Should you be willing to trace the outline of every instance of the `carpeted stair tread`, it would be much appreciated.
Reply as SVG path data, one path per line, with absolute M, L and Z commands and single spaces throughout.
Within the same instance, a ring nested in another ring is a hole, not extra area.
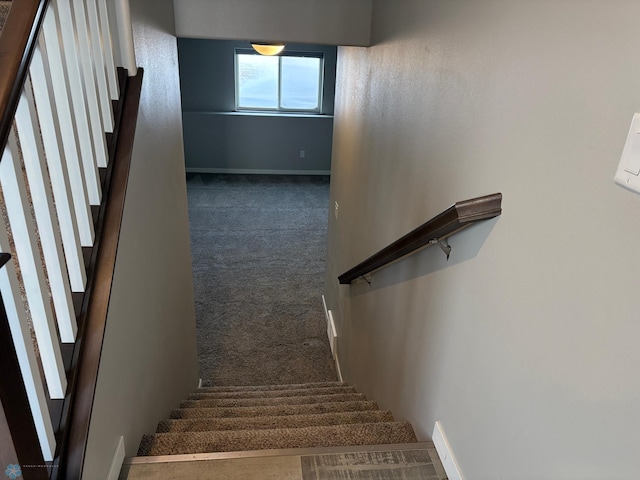
M 395 422 L 390 411 L 379 411 L 377 404 L 343 383 L 332 382 L 328 384 L 284 385 L 214 389 L 199 389 L 177 409 L 172 412 L 169 419 L 159 423 L 155 434 L 143 436 L 138 455 L 167 455 L 273 449 L 412 443 L 417 441 L 410 422 Z
M 372 401 L 347 401 L 345 402 L 332 402 L 312 404 L 292 405 L 275 405 L 252 407 L 229 407 L 207 408 L 192 408 L 178 409 L 171 412 L 170 419 L 199 418 L 216 418 L 266 416 L 299 415 L 354 411 L 378 410 L 377 404 Z
M 204 432 L 162 433 L 144 436 L 141 442 L 138 455 L 167 455 L 269 449 L 322 447 L 360 445 L 372 445 L 402 443 L 412 443 L 417 441 L 410 422 L 389 422 L 276 429 Z
M 220 398 L 249 398 L 272 397 L 304 396 L 315 395 L 324 395 L 342 393 L 357 393 L 355 387 L 345 386 L 334 386 L 332 387 L 323 387 L 299 389 L 270 390 L 264 391 L 234 391 L 214 392 L 200 391 L 205 389 L 200 389 L 189 395 L 188 400 L 194 400 Z
M 172 419 L 161 421 L 155 433 L 195 432 L 212 431 L 260 429 L 295 428 L 314 426 L 365 423 L 390 422 L 394 420 L 390 411 L 372 410 L 371 411 L 339 412 L 317 414 L 257 417 L 224 418 L 180 419 Z
M 241 399 L 230 398 L 216 399 L 188 400 L 181 403 L 180 408 L 207 408 L 230 407 L 251 407 L 277 405 L 295 405 L 355 401 L 366 401 L 366 395 L 359 393 L 347 393 L 345 394 L 315 395 L 309 396 L 269 397 Z
M 314 382 L 316 383 L 300 384 L 283 384 L 261 385 L 235 386 L 221 386 L 207 387 L 198 389 L 198 392 L 206 393 L 207 392 L 231 392 L 254 391 L 284 390 L 293 389 L 306 389 L 324 387 L 332 387 L 347 386 L 346 382 Z
M 11 8 L 12 2 L 10 1 L 0 1 L 0 32 L 1 32 L 4 26 L 7 17 Z

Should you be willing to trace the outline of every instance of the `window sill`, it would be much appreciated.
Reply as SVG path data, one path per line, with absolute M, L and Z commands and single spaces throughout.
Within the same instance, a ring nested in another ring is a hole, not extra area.
M 332 119 L 334 115 L 318 114 L 310 114 L 290 112 L 273 112 L 251 111 L 233 111 L 229 112 L 215 111 L 185 111 L 182 113 L 195 114 L 211 115 L 234 116 L 266 117 L 305 118 L 315 118 Z

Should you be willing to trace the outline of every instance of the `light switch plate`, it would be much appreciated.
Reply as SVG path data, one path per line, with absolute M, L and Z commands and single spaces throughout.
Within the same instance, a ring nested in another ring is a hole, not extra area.
M 632 120 L 630 129 L 628 134 L 617 170 L 614 178 L 616 183 L 624 187 L 637 193 L 640 193 L 640 113 L 635 113 Z

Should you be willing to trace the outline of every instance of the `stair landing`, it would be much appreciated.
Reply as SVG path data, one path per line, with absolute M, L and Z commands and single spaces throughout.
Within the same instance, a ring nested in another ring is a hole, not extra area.
M 246 451 L 222 453 L 135 457 L 125 460 L 119 480 L 158 480 L 217 479 L 240 480 L 338 480 L 346 478 L 353 480 L 364 480 L 374 478 L 383 478 L 387 480 L 446 480 L 446 475 L 432 442 L 418 442 L 420 443 L 350 447 L 334 447 L 299 449 Z

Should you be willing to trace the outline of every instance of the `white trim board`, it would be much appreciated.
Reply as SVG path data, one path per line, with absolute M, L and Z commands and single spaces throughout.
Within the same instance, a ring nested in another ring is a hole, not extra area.
M 436 421 L 434 427 L 432 438 L 437 452 L 449 480 L 464 480 L 462 473 L 453 453 L 450 445 L 445 435 L 440 421 Z
M 334 358 L 335 360 L 335 364 L 339 382 L 344 382 L 343 375 L 342 377 L 341 369 L 338 356 L 337 353 Z
M 327 334 L 332 354 L 335 359 L 336 353 L 336 348 L 337 334 L 333 317 L 331 310 L 327 309 L 326 300 L 323 294 L 322 297 L 323 307 L 324 311 L 327 325 Z
M 343 379 L 340 367 L 338 355 L 337 348 L 338 337 L 332 313 L 327 307 L 326 300 L 324 295 L 322 295 L 322 299 L 323 307 L 327 324 L 327 331 L 328 339 L 331 350 L 335 363 L 336 369 L 340 383 Z
M 244 169 L 212 168 L 190 167 L 185 168 L 186 173 L 210 173 L 227 174 L 270 175 L 301 175 L 324 176 L 330 176 L 330 170 L 289 170 L 267 169 Z
M 120 436 L 111 462 L 110 467 L 106 480 L 118 480 L 123 464 L 125 457 L 125 452 L 124 437 Z

